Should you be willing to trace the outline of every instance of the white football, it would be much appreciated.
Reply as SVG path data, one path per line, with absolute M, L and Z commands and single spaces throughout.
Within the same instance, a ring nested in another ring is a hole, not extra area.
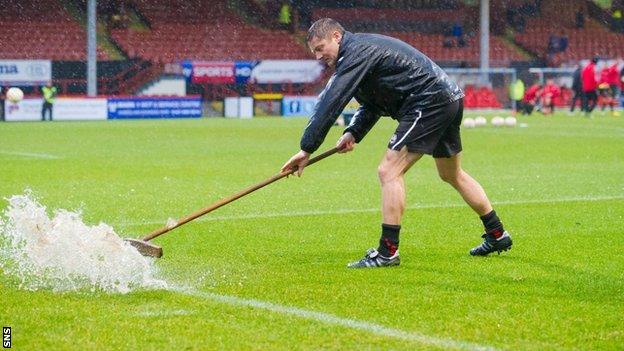
M 491 121 L 492 125 L 497 127 L 504 126 L 505 124 L 505 119 L 502 117 L 498 116 L 494 116 Z
M 475 126 L 475 120 L 471 118 L 465 118 L 463 121 L 463 126 L 466 128 L 474 128 Z
M 517 122 L 516 118 L 511 116 L 505 118 L 505 125 L 511 127 L 515 127 Z
M 23 92 L 20 88 L 14 87 L 10 87 L 12 88 L 9 88 L 6 94 L 6 99 L 13 103 L 17 103 L 22 100 L 24 96 Z
M 479 116 L 475 118 L 475 126 L 485 126 L 487 124 L 487 120 L 483 116 Z

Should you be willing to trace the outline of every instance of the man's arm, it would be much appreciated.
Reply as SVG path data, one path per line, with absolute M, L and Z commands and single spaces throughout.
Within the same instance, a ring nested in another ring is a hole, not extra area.
M 323 91 L 319 96 L 319 100 L 301 139 L 300 146 L 302 150 L 310 154 L 317 150 L 324 140 L 329 130 L 336 120 L 342 110 L 354 95 L 359 84 L 372 65 L 374 60 L 374 53 L 370 53 L 357 51 L 357 55 L 353 54 L 349 57 L 343 56 L 344 62 L 341 62 L 333 76 L 331 77 Z
M 353 116 L 349 125 L 345 130 L 345 133 L 350 132 L 355 139 L 355 141 L 359 143 L 370 130 L 379 119 L 380 118 L 380 114 L 372 109 L 367 107 L 366 105 L 362 105 L 358 110 L 354 116 Z

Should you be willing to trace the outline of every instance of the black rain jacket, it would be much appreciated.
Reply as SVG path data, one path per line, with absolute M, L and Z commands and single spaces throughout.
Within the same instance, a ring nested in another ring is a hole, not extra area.
M 301 149 L 311 154 L 319 148 L 332 125 L 351 98 L 355 97 L 361 106 L 344 132 L 350 132 L 359 143 L 381 116 L 389 116 L 399 121 L 406 116 L 412 115 L 418 110 L 445 105 L 464 97 L 464 93 L 456 83 L 451 80 L 441 68 L 421 52 L 403 41 L 383 35 L 345 32 L 339 47 L 335 73 L 330 78 L 321 94 L 300 142 Z

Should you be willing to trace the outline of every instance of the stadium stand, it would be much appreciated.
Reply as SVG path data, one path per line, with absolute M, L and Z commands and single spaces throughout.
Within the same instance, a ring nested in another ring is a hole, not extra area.
M 562 63 L 590 58 L 597 55 L 602 57 L 613 58 L 620 56 L 624 53 L 624 34 L 609 31 L 604 25 L 586 16 L 583 28 L 576 28 L 575 15 L 579 10 L 586 14 L 588 13 L 586 1 L 575 0 L 566 2 L 566 6 L 562 6 L 556 2 L 542 2 L 541 12 L 537 15 L 527 18 L 527 24 L 524 32 L 515 34 L 515 42 L 537 56 L 546 60 L 552 66 L 557 66 Z M 548 42 L 550 35 L 565 35 L 568 39 L 568 47 L 565 51 L 548 55 Z
M 438 62 L 461 62 L 465 65 L 476 66 L 479 60 L 479 32 L 471 28 L 465 37 L 465 47 L 443 47 L 444 39 L 449 36 L 451 27 L 455 23 L 478 23 L 477 14 L 472 8 L 455 4 L 455 8 L 445 9 L 408 9 L 353 7 L 355 8 L 317 8 L 313 10 L 312 20 L 327 17 L 335 18 L 351 31 L 377 32 L 398 38 L 409 43 Z M 517 61 L 525 59 L 518 51 L 498 36 L 490 36 L 490 57 L 492 66 L 508 66 L 511 61 Z
M 245 23 L 241 18 L 226 7 L 226 1 L 221 0 L 208 2 L 196 0 L 189 1 L 141 0 L 134 3 L 135 9 L 144 16 L 151 29 L 146 31 L 136 31 L 132 29 L 115 29 L 111 31 L 112 38 L 130 58 L 139 57 L 157 62 L 166 63 L 184 59 L 213 60 L 296 59 L 310 59 L 302 43 L 298 43 L 292 35 L 286 31 L 281 30 L 261 29 Z M 172 7 L 177 7 L 177 11 L 168 11 Z
M 64 60 L 86 60 L 86 29 L 74 20 L 58 0 L 22 0 L 20 1 L 2 1 L 2 16 L 0 16 L 0 27 L 2 31 L 0 38 L 0 57 L 7 59 L 41 59 Z M 107 53 L 98 46 L 97 55 L 98 59 L 103 60 L 109 59 Z

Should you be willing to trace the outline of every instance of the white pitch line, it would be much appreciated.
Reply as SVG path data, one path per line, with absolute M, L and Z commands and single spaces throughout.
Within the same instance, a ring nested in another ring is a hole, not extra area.
M 134 314 L 134 315 L 144 317 L 161 317 L 180 316 L 189 315 L 193 313 L 194 312 L 190 311 L 181 309 L 179 310 L 169 310 L 147 311 L 143 311 L 135 313 Z
M 58 159 L 62 157 L 60 157 L 55 155 L 43 153 L 38 153 L 20 152 L 4 151 L 0 151 L 1 154 L 20 156 L 32 158 L 49 159 Z
M 244 215 L 215 216 L 199 218 L 193 221 L 198 222 L 204 222 L 222 220 L 237 220 L 267 218 L 292 217 L 299 216 L 311 216 L 341 214 L 362 213 L 379 212 L 380 208 L 367 208 L 365 209 L 320 210 L 302 211 L 287 213 L 254 214 Z M 508 205 L 533 204 L 571 202 L 586 201 L 603 201 L 624 199 L 624 195 L 618 196 L 595 196 L 579 197 L 559 198 L 544 200 L 529 200 L 503 201 L 493 202 L 493 205 Z M 454 204 L 444 204 L 418 205 L 406 207 L 407 210 L 422 209 L 447 208 L 461 207 L 468 206 L 463 203 L 458 203 Z M 116 225 L 127 226 L 148 225 L 157 224 L 164 224 L 166 220 L 148 220 L 150 221 L 130 222 L 117 223 Z
M 331 314 L 294 307 L 253 299 L 246 299 L 238 297 L 198 291 L 183 289 L 173 289 L 173 291 L 190 296 L 197 297 L 233 306 L 250 307 L 281 314 L 293 316 L 326 324 L 338 326 L 362 331 L 384 337 L 403 340 L 443 349 L 466 350 L 472 351 L 491 350 L 496 350 L 495 348 L 488 346 L 446 338 L 436 337 L 414 332 L 410 332 L 385 326 L 378 324 L 359 320 L 341 317 Z

